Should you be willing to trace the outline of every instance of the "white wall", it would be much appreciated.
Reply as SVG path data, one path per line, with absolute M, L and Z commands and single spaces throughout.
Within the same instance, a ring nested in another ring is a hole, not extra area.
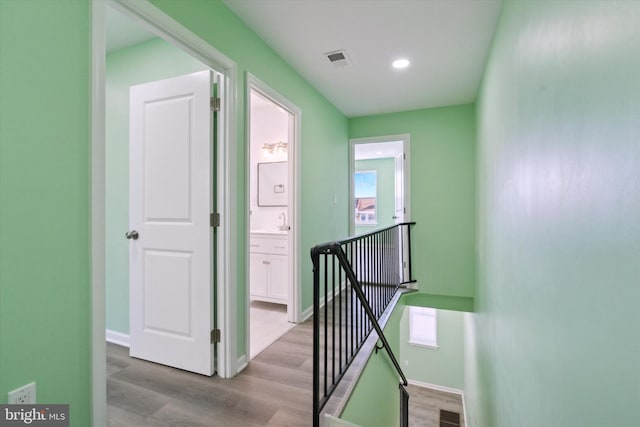
M 261 148 L 264 143 L 284 142 L 288 143 L 289 113 L 281 109 L 274 104 L 265 102 L 263 98 L 252 93 L 251 97 L 250 162 L 250 229 L 272 229 L 282 224 L 282 220 L 277 217 L 283 212 L 287 213 L 287 206 L 271 207 L 258 207 L 257 186 L 258 181 L 257 168 L 257 163 L 287 161 L 287 153 L 281 154 L 265 153 Z

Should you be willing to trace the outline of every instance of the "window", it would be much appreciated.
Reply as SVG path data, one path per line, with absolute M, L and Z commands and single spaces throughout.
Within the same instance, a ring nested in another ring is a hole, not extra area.
M 376 212 L 377 190 L 377 175 L 376 171 L 359 171 L 354 173 L 355 220 L 355 224 L 360 225 L 373 225 L 377 224 Z
M 420 307 L 409 307 L 410 324 L 409 343 L 415 345 L 424 346 L 432 348 L 438 348 L 437 341 L 437 309 Z

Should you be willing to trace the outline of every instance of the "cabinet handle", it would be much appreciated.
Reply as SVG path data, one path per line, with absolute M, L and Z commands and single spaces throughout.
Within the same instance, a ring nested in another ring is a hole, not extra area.
M 271 263 L 268 261 L 263 261 L 262 263 L 266 265 L 269 265 Z
M 255 244 L 250 244 L 250 247 L 258 247 L 261 245 Z
M 285 249 L 285 246 L 273 246 L 277 249 Z

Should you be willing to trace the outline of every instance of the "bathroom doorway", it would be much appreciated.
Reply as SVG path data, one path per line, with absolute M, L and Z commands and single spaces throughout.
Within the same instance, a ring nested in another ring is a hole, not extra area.
M 296 268 L 297 249 L 296 167 L 296 142 L 299 113 L 297 109 L 252 76 L 249 77 L 249 147 L 248 151 L 249 215 L 248 232 L 249 236 L 248 255 L 248 302 L 249 332 L 248 337 L 249 359 L 253 358 L 293 327 L 298 320 L 298 282 Z

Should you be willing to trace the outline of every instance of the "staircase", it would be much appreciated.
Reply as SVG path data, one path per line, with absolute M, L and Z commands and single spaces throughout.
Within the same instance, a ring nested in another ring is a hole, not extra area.
M 411 227 L 416 223 L 402 223 L 375 232 L 315 246 L 311 251 L 314 275 L 313 422 L 314 427 L 327 426 L 321 416 L 325 412 L 325 407 L 371 334 L 375 333 L 380 345 L 375 350 L 383 350 L 399 376 L 400 427 L 408 427 L 408 405 L 407 380 L 384 334 L 379 322 L 407 285 L 416 282 L 412 279 L 411 258 Z

